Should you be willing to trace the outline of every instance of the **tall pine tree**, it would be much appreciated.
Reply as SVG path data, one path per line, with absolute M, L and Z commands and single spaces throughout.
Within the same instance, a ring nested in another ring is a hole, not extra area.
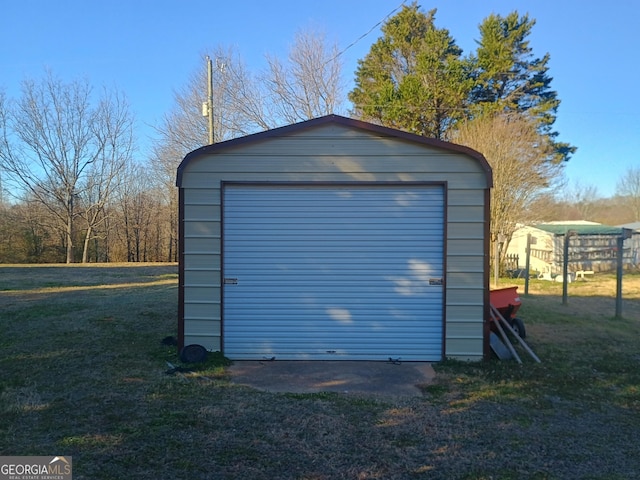
M 528 38 L 536 22 L 527 15 L 521 16 L 515 11 L 504 17 L 494 14 L 488 16 L 480 25 L 480 37 L 476 54 L 473 58 L 476 83 L 471 93 L 472 113 L 476 115 L 511 113 L 517 112 L 526 115 L 536 123 L 539 132 L 548 138 L 553 148 L 552 161 L 567 161 L 576 148 L 566 143 L 555 141 L 558 133 L 552 129 L 560 102 L 555 91 L 551 87 L 552 78 L 548 74 L 550 57 L 548 53 L 541 58 L 534 58 Z
M 470 72 L 470 63 L 461 57 L 462 51 L 455 43 L 448 30 L 436 28 L 434 24 L 436 10 L 431 10 L 426 15 L 419 11 L 419 6 L 414 2 L 388 21 L 382 28 L 383 36 L 374 43 L 366 57 L 358 62 L 354 88 L 349 94 L 356 115 L 365 120 L 429 137 L 446 138 L 449 130 L 457 120 L 464 117 L 467 102 L 473 82 Z

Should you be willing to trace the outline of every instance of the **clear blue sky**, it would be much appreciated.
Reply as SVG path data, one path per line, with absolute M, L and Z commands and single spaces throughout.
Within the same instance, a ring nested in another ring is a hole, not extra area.
M 40 79 L 48 67 L 65 81 L 85 77 L 97 88 L 103 85 L 118 88 L 126 93 L 138 120 L 143 144 L 148 144 L 152 128 L 173 105 L 173 92 L 183 87 L 196 68 L 204 68 L 201 55 L 220 46 L 233 46 L 252 72 L 264 67 L 264 54 L 284 56 L 296 31 L 310 27 L 321 29 L 344 50 L 401 4 L 401 0 L 325 0 L 318 2 L 275 0 L 216 1 L 211 0 L 114 0 L 103 2 L 88 0 L 3 0 L 0 15 L 0 85 L 11 97 L 18 94 L 21 80 L 27 77 Z M 475 49 L 479 23 L 490 13 L 507 14 L 513 10 L 528 14 L 537 21 L 530 39 L 535 56 L 551 53 L 550 74 L 561 102 L 556 125 L 561 140 L 577 145 L 578 151 L 567 164 L 566 173 L 569 181 L 597 186 L 601 195 L 612 196 L 617 181 L 629 166 L 640 167 L 640 96 L 637 91 L 640 49 L 640 3 L 635 0 L 449 0 L 419 2 L 424 11 L 437 7 L 436 24 L 449 30 L 466 54 Z M 381 33 L 377 28 L 343 53 L 345 80 L 351 84 L 358 59 L 363 58 Z

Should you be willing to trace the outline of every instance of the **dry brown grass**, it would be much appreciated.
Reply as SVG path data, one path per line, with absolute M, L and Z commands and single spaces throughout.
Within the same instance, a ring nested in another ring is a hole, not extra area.
M 625 278 L 625 318 L 614 319 L 613 289 L 607 276 L 570 287 L 569 305 L 561 306 L 561 285 L 533 283 L 530 297 L 523 297 L 522 315 L 528 327 L 529 342 L 544 362 L 539 365 L 527 360 L 524 365 L 494 361 L 472 364 L 449 361 L 436 364 L 437 382 L 425 387 L 423 397 L 389 400 L 334 394 L 276 394 L 256 391 L 228 382 L 221 358 L 214 358 L 191 373 L 167 375 L 167 361 L 178 364 L 175 348 L 162 345 L 160 340 L 176 330 L 177 280 L 175 265 L 102 267 L 0 267 L 0 453 L 4 455 L 72 455 L 76 479 L 341 479 L 637 479 L 640 467 L 637 445 L 640 422 L 640 357 L 637 346 L 640 335 L 640 277 Z

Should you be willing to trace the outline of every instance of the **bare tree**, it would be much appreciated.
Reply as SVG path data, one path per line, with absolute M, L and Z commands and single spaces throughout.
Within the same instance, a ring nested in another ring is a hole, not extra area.
M 617 183 L 616 194 L 621 197 L 623 197 L 633 212 L 634 217 L 634 221 L 640 221 L 640 167 L 629 167 Z
M 186 153 L 176 149 L 171 143 L 158 146 L 154 149 L 151 172 L 153 173 L 155 188 L 148 190 L 154 197 L 154 201 L 163 212 L 155 221 L 157 230 L 164 232 L 164 243 L 166 251 L 165 261 L 177 261 L 178 241 L 178 192 L 175 186 L 176 169 L 180 161 Z
M 538 222 L 542 223 L 560 219 L 565 220 L 570 220 L 570 212 L 572 208 L 565 200 L 561 199 L 550 190 L 537 196 L 527 206 L 523 218 L 527 218 L 529 222 L 534 223 Z
M 146 173 L 145 168 L 141 165 L 132 163 L 126 167 L 126 176 L 118 186 L 114 195 L 114 208 L 118 211 L 119 229 L 120 236 L 124 244 L 124 259 L 129 262 L 136 262 L 147 261 L 147 242 L 150 230 L 154 224 L 160 223 L 162 215 L 159 214 L 160 210 L 150 177 Z
M 242 136 L 272 128 L 276 125 L 267 108 L 267 98 L 260 86 L 261 80 L 249 71 L 238 54 L 234 50 L 223 51 L 219 48 L 216 52 L 216 59 L 214 73 L 214 120 L 218 134 L 217 141 Z M 217 106 L 217 116 L 215 110 Z
M 125 102 L 113 102 L 113 97 L 103 97 L 98 107 L 92 106 L 92 88 L 86 80 L 64 83 L 48 71 L 45 77 L 39 84 L 32 80 L 25 80 L 22 85 L 22 96 L 14 103 L 7 102 L 3 97 L 0 106 L 0 164 L 16 187 L 29 194 L 44 206 L 57 221 L 58 228 L 63 232 L 67 263 L 72 263 L 76 220 L 79 214 L 78 205 L 84 192 L 84 181 L 97 164 L 113 160 L 110 151 L 120 151 L 122 141 L 129 143 L 132 137 L 130 116 Z
M 566 198 L 565 200 L 567 204 L 573 205 L 578 212 L 581 220 L 594 220 L 599 202 L 602 200 L 599 193 L 596 185 L 590 184 L 584 184 L 579 181 L 575 181 L 571 187 L 567 189 Z
M 262 98 L 256 82 L 248 72 L 236 50 L 219 47 L 210 56 L 216 62 L 213 71 L 213 100 L 214 138 L 217 142 L 271 128 L 271 124 L 265 121 Z M 202 105 L 206 100 L 208 82 L 205 59 L 207 55 L 202 55 L 202 67 L 192 74 L 183 88 L 175 92 L 174 97 L 175 102 L 171 111 L 165 115 L 161 123 L 156 129 L 160 138 L 154 153 L 154 158 L 163 160 L 167 153 L 171 158 L 171 178 L 175 176 L 175 168 L 186 153 L 208 143 L 208 121 L 202 114 Z
M 269 69 L 255 77 L 248 71 L 238 53 L 233 49 L 219 47 L 208 56 L 214 60 L 213 77 L 213 98 L 214 140 L 218 142 L 287 124 L 341 111 L 344 104 L 341 80 L 342 65 L 337 45 L 327 46 L 324 35 L 312 31 L 297 34 L 286 63 L 272 56 L 267 57 Z M 201 105 L 206 100 L 207 76 L 203 54 L 202 67 L 190 77 L 185 87 L 176 93 L 174 108 L 165 117 L 157 130 L 160 136 L 153 159 L 172 164 L 170 169 L 172 179 L 178 163 L 188 152 L 208 143 L 207 119 L 202 116 Z
M 562 165 L 548 161 L 551 147 L 543 136 L 538 133 L 534 123 L 522 114 L 510 114 L 506 115 L 488 115 L 463 123 L 453 137 L 455 142 L 468 146 L 482 153 L 492 167 L 494 184 L 491 194 L 491 243 L 498 241 L 499 235 L 503 235 L 508 243 L 518 223 L 527 221 L 526 214 L 526 206 L 559 178 L 562 171 Z
M 159 222 L 158 229 L 166 232 L 167 261 L 177 260 L 177 222 L 178 200 L 175 186 L 176 168 L 187 153 L 208 143 L 208 121 L 202 114 L 201 105 L 206 100 L 207 84 L 207 74 L 203 55 L 202 68 L 192 75 L 183 89 L 175 93 L 175 105 L 156 129 L 160 137 L 154 146 L 150 160 L 150 170 L 159 189 L 154 190 L 158 204 L 167 208 L 167 214 L 157 217 L 154 221 Z M 255 82 L 248 73 L 239 56 L 233 49 L 218 48 L 209 56 L 216 61 L 213 73 L 213 99 L 214 137 L 216 142 L 270 128 L 270 124 L 266 123 L 261 97 Z
M 285 64 L 274 56 L 267 56 L 269 71 L 262 76 L 269 101 L 269 110 L 275 119 L 286 124 L 298 122 L 333 113 L 338 113 L 344 103 L 343 85 L 341 80 L 342 64 L 337 43 L 329 46 L 323 33 L 311 31 L 300 31 L 296 35 Z
M 0 207 L 0 263 L 25 263 L 60 262 L 61 254 L 56 230 L 49 225 L 50 213 L 38 202 L 33 201 L 29 198 L 24 198 L 20 201 Z
M 122 95 L 106 92 L 97 109 L 97 114 L 103 121 L 97 122 L 94 128 L 97 138 L 100 143 L 100 152 L 90 166 L 81 186 L 81 202 L 79 215 L 86 221 L 82 259 L 83 264 L 88 261 L 88 253 L 89 243 L 99 226 L 105 222 L 107 218 L 105 208 L 120 180 L 125 167 L 131 162 L 134 143 L 133 134 L 133 119 L 128 113 L 128 107 L 126 99 Z
M 269 70 L 257 76 L 248 71 L 238 53 L 233 49 L 220 47 L 209 53 L 213 65 L 213 100 L 214 140 L 218 142 L 339 111 L 344 101 L 340 82 L 341 64 L 336 46 L 327 47 L 324 36 L 314 33 L 297 34 L 286 64 L 273 57 L 268 58 Z M 166 206 L 168 214 L 154 220 L 163 224 L 162 231 L 168 232 L 165 241 L 168 259 L 177 259 L 177 215 L 178 203 L 175 180 L 177 166 L 187 153 L 208 143 L 208 121 L 202 114 L 201 106 L 206 100 L 208 78 L 204 54 L 202 67 L 192 74 L 184 88 L 176 92 L 174 106 L 156 129 L 159 135 L 150 158 L 150 167 L 159 190 L 153 190 L 159 205 Z

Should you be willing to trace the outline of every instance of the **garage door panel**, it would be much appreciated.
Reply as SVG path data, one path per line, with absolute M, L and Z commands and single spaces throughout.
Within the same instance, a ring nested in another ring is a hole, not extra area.
M 324 263 L 322 258 L 317 258 L 311 261 L 300 253 L 300 262 L 290 263 L 291 258 L 287 259 L 274 259 L 268 264 L 259 261 L 257 256 L 255 262 L 249 261 L 250 256 L 245 256 L 246 265 L 239 265 L 234 270 L 244 282 L 252 281 L 255 276 L 267 276 L 272 273 L 274 268 L 279 269 L 277 277 L 289 275 L 299 278 L 303 276 L 314 277 L 317 273 L 308 271 L 314 268 L 318 272 L 337 273 L 349 272 L 356 278 L 369 275 L 383 269 L 397 268 L 399 260 L 390 257 L 378 259 L 373 262 L 367 257 L 355 251 L 353 255 L 345 255 L 344 258 L 350 259 L 348 264 L 341 258 L 328 259 Z M 433 268 L 434 273 L 442 271 L 438 268 Z M 298 256 L 292 251 L 289 256 Z M 352 271 L 354 266 L 358 268 L 357 272 Z M 277 275 L 271 275 L 273 279 Z
M 225 311 L 238 315 L 243 312 L 249 313 L 251 310 L 264 311 L 265 316 L 269 310 L 279 309 L 278 313 L 282 315 L 288 314 L 285 308 L 292 309 L 294 315 L 299 314 L 300 309 L 310 304 L 322 305 L 323 310 L 328 310 L 332 308 L 353 309 L 359 305 L 363 306 L 367 315 L 376 315 L 377 312 L 371 312 L 371 307 L 388 309 L 392 311 L 411 310 L 412 305 L 421 312 L 428 308 L 440 309 L 440 296 L 417 298 L 412 304 L 410 299 L 404 301 L 400 307 L 391 306 L 387 299 L 379 295 L 372 295 L 367 298 L 363 297 L 360 301 L 349 298 L 347 294 L 333 295 L 329 293 L 325 295 L 310 295 L 297 302 L 283 300 L 272 295 L 254 296 L 242 299 L 243 304 L 237 307 L 229 306 L 230 300 L 226 299 Z
M 282 203 L 270 205 L 265 202 L 254 206 L 249 203 L 243 205 L 235 202 L 234 207 L 238 207 L 238 213 L 230 222 L 239 225 L 245 224 L 248 219 L 260 225 L 268 225 L 270 219 L 277 219 L 286 224 L 300 221 L 302 226 L 313 227 L 314 225 L 333 224 L 335 219 L 332 210 L 336 207 L 319 199 L 309 203 L 297 201 L 295 205 L 289 205 L 286 212 L 279 210 L 273 210 L 280 207 Z M 425 198 L 425 202 L 408 207 L 404 205 L 390 208 L 386 205 L 372 202 L 345 202 L 337 207 L 341 209 L 344 204 L 348 204 L 353 209 L 342 213 L 344 218 L 352 218 L 357 224 L 376 224 L 380 220 L 384 224 L 389 224 L 399 218 L 421 218 L 434 223 L 433 216 L 438 214 L 439 207 L 429 204 L 433 200 Z M 421 207 L 419 211 L 409 209 L 409 208 Z M 354 212 L 354 208 L 360 208 L 361 211 Z
M 378 313 L 373 313 L 367 304 L 360 309 L 355 308 L 347 309 L 339 306 L 324 308 L 299 306 L 295 313 L 285 314 L 280 313 L 281 308 L 277 305 L 271 307 L 267 306 L 260 308 L 233 309 L 225 310 L 227 314 L 236 315 L 246 312 L 252 315 L 243 322 L 244 326 L 268 326 L 285 325 L 291 328 L 299 328 L 300 324 L 308 328 L 316 328 L 321 330 L 330 324 L 346 326 L 352 325 L 356 328 L 380 325 L 386 328 L 402 328 L 407 326 L 424 331 L 430 328 L 438 328 L 415 319 L 423 310 L 417 307 L 413 309 L 405 308 L 401 311 L 396 308 L 390 308 L 379 303 Z M 311 321 L 323 322 L 312 326 Z M 433 302 L 432 307 L 437 308 L 437 304 Z
M 324 329 L 305 328 L 295 329 L 274 326 L 274 333 L 278 334 L 277 341 L 280 342 L 294 338 L 298 340 L 298 347 L 300 335 L 313 335 L 313 337 L 305 339 L 305 345 L 322 340 L 326 347 L 334 347 L 340 345 L 344 347 L 350 345 L 356 346 L 364 340 L 376 339 L 376 333 L 386 333 L 389 340 L 402 340 L 410 344 L 415 334 L 410 329 L 414 326 L 408 325 L 405 330 L 395 328 L 394 330 L 381 328 L 376 332 L 372 331 L 366 335 L 362 335 L 362 329 L 358 328 L 346 328 L 340 329 L 340 336 L 331 335 Z M 255 336 L 247 332 L 243 335 L 239 335 L 236 341 L 241 342 L 256 342 Z M 437 333 L 439 329 L 433 328 L 432 333 Z M 386 348 L 383 346 L 377 346 L 377 348 Z M 258 324 L 255 328 L 259 328 Z M 262 339 L 257 339 L 258 342 Z
M 297 251 L 291 250 L 286 257 L 271 258 L 266 251 L 261 255 L 243 255 L 242 263 L 233 268 L 233 272 L 229 271 L 230 266 L 225 262 L 225 271 L 243 284 L 254 283 L 271 284 L 271 282 L 293 278 L 297 281 L 333 281 L 355 283 L 365 286 L 370 283 L 384 283 L 392 287 L 396 283 L 405 280 L 422 280 L 426 286 L 430 280 L 442 278 L 442 266 L 426 258 L 407 258 L 392 252 L 386 255 L 384 251 L 374 252 L 365 250 L 341 251 L 336 247 L 336 252 L 326 251 L 319 252 L 317 248 L 312 252 Z M 437 255 L 442 249 L 424 249 L 423 255 Z M 393 248 L 402 248 L 402 245 L 396 244 Z
M 333 280 L 330 273 L 315 278 L 311 276 L 302 275 L 298 278 L 289 271 L 287 275 L 275 276 L 267 283 L 247 279 L 241 276 L 227 281 L 237 282 L 236 289 L 227 284 L 226 291 L 233 290 L 238 290 L 237 296 L 233 293 L 229 293 L 229 298 L 243 299 L 249 301 L 244 292 L 248 289 L 253 289 L 252 295 L 272 294 L 281 295 L 283 288 L 287 288 L 288 297 L 292 295 L 305 294 L 310 295 L 327 293 L 331 295 L 339 295 L 346 294 L 353 298 L 370 293 L 395 293 L 402 296 L 403 300 L 417 294 L 428 296 L 433 295 L 440 295 L 441 286 L 437 285 L 430 285 L 429 282 L 439 282 L 440 278 L 435 278 L 424 279 L 419 277 L 391 276 L 387 279 L 368 279 L 366 273 L 361 274 L 356 278 L 343 278 L 348 272 L 335 271 Z M 385 301 L 391 301 L 391 299 L 385 297 Z M 274 272 L 267 272 L 271 276 Z
M 224 277 L 229 279 L 224 286 L 224 351 L 229 358 L 246 359 L 274 356 L 281 359 L 385 359 L 392 356 L 410 360 L 440 360 L 442 355 L 443 192 L 441 187 L 320 187 L 226 186 L 224 193 Z
M 355 293 L 347 288 L 338 291 L 331 285 L 320 287 L 310 285 L 314 292 L 304 291 L 305 285 L 291 284 L 277 288 L 273 287 L 254 294 L 249 299 L 243 294 L 225 297 L 225 312 L 238 312 L 242 310 L 278 309 L 281 314 L 286 315 L 290 311 L 294 314 L 300 314 L 300 309 L 314 306 L 328 312 L 338 309 L 353 312 L 358 312 L 362 310 L 368 315 L 377 315 L 376 310 L 384 309 L 386 316 L 388 309 L 399 313 L 405 310 L 424 312 L 426 316 L 436 307 L 441 306 L 442 296 L 437 292 L 425 292 L 407 285 L 397 291 L 391 292 L 386 288 L 372 289 L 368 291 Z M 288 291 L 286 300 L 281 298 L 282 290 Z

